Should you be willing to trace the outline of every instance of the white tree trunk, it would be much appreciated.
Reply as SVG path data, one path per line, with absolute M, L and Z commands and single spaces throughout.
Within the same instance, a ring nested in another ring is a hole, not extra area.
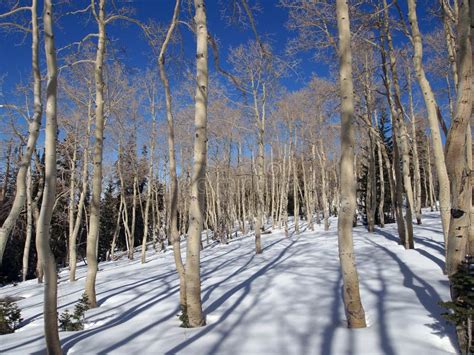
M 417 224 L 421 224 L 421 178 L 419 162 L 418 151 L 417 139 L 416 128 L 416 118 L 414 112 L 414 108 L 412 90 L 411 70 L 408 68 L 406 69 L 407 75 L 409 100 L 410 110 L 410 114 L 412 133 L 412 149 L 413 159 L 414 181 L 414 207 L 415 215 L 417 220 Z
M 435 161 L 435 165 L 438 177 L 439 185 L 439 199 L 445 244 L 447 243 L 450 217 L 450 185 L 446 167 L 444 152 L 439 127 L 437 112 L 437 105 L 435 97 L 430 84 L 426 77 L 422 61 L 423 57 L 423 47 L 421 34 L 418 25 L 418 21 L 416 11 L 416 0 L 407 0 L 409 13 L 409 23 L 410 21 L 414 50 L 413 61 L 417 79 L 421 89 L 426 106 L 433 144 L 433 150 Z
M 33 202 L 31 194 L 32 186 L 31 170 L 31 166 L 30 166 L 27 173 L 27 189 L 26 193 L 27 195 L 27 223 L 25 243 L 24 248 L 22 262 L 22 280 L 25 281 L 28 273 L 28 265 L 30 250 L 32 233 L 33 231 L 33 215 L 32 206 Z
M 341 149 L 340 172 L 340 192 L 341 206 L 338 221 L 338 235 L 339 255 L 343 280 L 343 296 L 347 319 L 349 328 L 357 328 L 366 327 L 365 314 L 360 298 L 358 274 L 356 269 L 352 235 L 352 224 L 356 206 L 356 189 L 354 177 L 354 147 L 355 143 L 353 122 L 354 118 L 354 106 L 352 72 L 351 39 L 349 15 L 347 0 L 336 0 L 337 23 L 339 35 L 339 46 L 338 50 L 340 65 L 339 73 L 340 77 L 341 113 Z
M 80 194 L 76 217 L 74 223 L 74 227 L 69 237 L 69 281 L 72 282 L 76 280 L 77 254 L 77 239 L 81 225 L 87 190 L 88 182 L 89 152 L 90 130 L 92 117 L 91 110 L 92 103 L 89 99 L 88 112 L 88 121 L 83 152 L 82 180 L 81 181 L 81 194 Z
M 57 272 L 55 259 L 50 247 L 50 236 L 51 220 L 56 192 L 56 148 L 57 126 L 57 74 L 56 53 L 54 42 L 52 11 L 51 0 L 44 0 L 43 18 L 45 41 L 45 50 L 47 66 L 46 109 L 45 152 L 45 177 L 43 197 L 36 232 L 36 241 L 45 279 L 44 290 L 44 328 L 46 345 L 48 354 L 62 354 L 58 330 L 57 303 Z
M 446 160 L 451 186 L 451 217 L 448 237 L 446 266 L 448 275 L 451 276 L 458 271 L 459 266 L 467 254 L 473 251 L 468 251 L 469 242 L 470 216 L 472 190 L 471 183 L 471 176 L 469 157 L 472 147 L 467 145 L 466 132 L 469 126 L 472 110 L 472 53 L 470 37 L 471 28 L 470 23 L 469 0 L 462 0 L 460 7 L 458 29 L 458 51 L 457 55 L 459 64 L 458 95 L 456 105 L 456 113 L 448 134 L 446 148 Z
M 382 152 L 381 143 L 377 141 L 378 142 L 376 142 L 379 173 L 380 194 L 378 207 L 379 223 L 381 228 L 384 228 L 385 222 L 384 208 L 385 192 L 385 186 L 384 171 L 383 166 L 384 164 L 382 156 Z M 389 171 L 390 174 L 390 168 L 388 171 Z
M 201 233 L 203 225 L 207 152 L 207 109 L 208 87 L 208 50 L 207 46 L 208 36 L 204 0 L 194 0 L 197 47 L 196 56 L 196 67 L 197 71 L 196 80 L 195 109 L 194 163 L 191 184 L 191 195 L 189 211 L 189 225 L 187 241 L 187 251 L 185 275 L 186 281 L 186 299 L 188 320 L 191 327 L 198 327 L 205 324 L 205 317 L 202 311 L 201 295 L 200 262 Z
M 90 226 L 88 231 L 86 252 L 87 258 L 87 272 L 85 290 L 89 300 L 90 307 L 93 308 L 97 307 L 96 293 L 95 286 L 98 266 L 97 253 L 97 249 L 100 225 L 100 204 L 102 188 L 102 164 L 103 150 L 104 128 L 104 94 L 103 67 L 104 63 L 106 35 L 105 30 L 105 0 L 99 0 L 98 14 L 96 14 L 94 3 L 94 13 L 98 26 L 98 44 L 96 53 L 95 68 L 95 89 L 96 93 L 95 101 L 96 105 L 95 116 L 95 143 L 93 159 L 92 195 L 89 222 Z

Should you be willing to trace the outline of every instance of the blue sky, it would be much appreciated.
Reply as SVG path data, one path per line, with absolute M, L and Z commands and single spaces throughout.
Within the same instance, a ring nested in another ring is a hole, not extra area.
M 0 97 L 1 102 L 11 102 L 9 92 L 20 82 L 29 83 L 31 73 L 31 37 L 0 33 L 0 75 L 4 76 L 2 87 L 4 97 Z M 118 55 L 128 67 L 142 70 L 148 67 L 156 68 L 151 56 L 151 52 L 139 29 L 135 25 L 117 22 L 107 27 L 108 37 L 113 40 Z M 222 66 L 229 70 L 226 60 L 229 48 L 246 42 L 254 37 L 252 30 L 228 22 L 222 15 L 225 6 L 229 6 L 232 0 L 207 0 L 208 27 L 213 36 L 219 40 Z M 289 39 L 295 37 L 296 33 L 289 31 L 286 26 L 288 16 L 287 9 L 279 7 L 277 0 L 259 0 L 261 11 L 255 13 L 258 32 L 263 39 L 270 41 L 275 53 L 283 54 Z M 72 42 L 80 40 L 85 34 L 96 31 L 96 23 L 90 20 L 90 14 L 61 17 L 55 24 L 56 38 L 56 47 L 60 48 Z M 174 0 L 116 0 L 117 4 L 129 5 L 135 9 L 134 17 L 145 22 L 151 19 L 167 26 L 171 18 L 174 5 Z M 314 53 L 302 53 L 298 55 L 300 63 L 297 70 L 298 76 L 290 75 L 282 80 L 282 84 L 290 91 L 296 90 L 304 86 L 315 72 L 321 76 L 329 75 L 327 63 L 316 62 L 313 58 Z M 181 26 L 180 31 L 183 37 L 183 50 L 185 55 L 192 63 L 195 53 L 195 42 L 194 37 L 185 26 Z M 429 31 L 434 24 L 426 17 L 427 10 L 431 8 L 433 3 L 431 0 L 418 0 L 418 10 L 422 31 Z M 73 9 L 83 8 L 89 4 L 89 0 L 73 0 Z M 183 0 L 181 20 L 188 17 L 187 0 Z M 56 8 L 57 14 L 72 10 L 70 4 L 68 9 L 61 7 Z M 39 56 L 44 69 L 44 53 Z M 209 53 L 212 73 L 212 53 L 209 47 Z M 39 0 L 40 4 L 38 10 L 41 17 L 42 0 Z M 401 0 L 400 4 L 405 11 L 405 1 Z M 175 81 L 171 72 L 170 79 L 173 85 Z M 397 43 L 403 36 L 395 36 Z M 5 11 L 4 7 L 0 3 L 0 11 Z M 29 4 L 29 0 L 22 0 L 24 4 Z M 61 53 L 57 56 L 61 63 Z M 43 42 L 40 47 L 43 52 Z M 416 89 L 414 94 L 419 96 Z M 248 1 L 253 4 L 253 0 Z
M 6 76 L 3 87 L 4 92 L 21 79 L 25 81 L 29 79 L 30 71 L 30 38 L 25 38 L 20 35 L 1 34 L 2 38 L 0 42 L 0 72 Z M 282 54 L 289 39 L 295 36 L 295 33 L 288 31 L 285 25 L 287 20 L 287 10 L 278 6 L 278 0 L 259 0 L 261 10 L 255 14 L 258 31 L 264 38 L 269 40 L 276 52 Z M 123 59 L 130 67 L 143 68 L 150 65 L 150 51 L 139 30 L 132 25 L 126 25 L 121 22 L 108 27 L 108 35 L 116 41 L 116 45 Z M 245 29 L 235 25 L 229 25 L 222 15 L 223 8 L 232 0 L 207 0 L 208 27 L 212 34 L 221 41 L 221 58 L 224 67 L 228 48 L 245 42 L 254 37 L 249 28 Z M 143 21 L 150 19 L 166 24 L 172 16 L 174 1 L 170 0 L 127 0 L 116 2 L 132 6 L 136 11 L 135 17 Z M 79 40 L 85 34 L 95 30 L 93 21 L 86 23 L 87 16 L 76 16 L 62 17 L 56 27 L 56 47 L 60 48 L 70 42 Z M 310 77 L 312 73 L 327 75 L 327 65 L 322 63 L 316 63 L 312 58 L 313 53 L 303 53 L 299 55 L 300 64 L 298 71 L 300 78 L 297 82 L 294 77 L 284 79 L 283 84 L 292 90 L 302 87 Z M 184 51 L 192 57 L 195 45 L 192 36 L 185 27 L 180 26 L 184 37 Z M 419 15 L 423 19 L 431 0 L 422 0 L 418 2 Z M 74 8 L 80 8 L 81 4 L 87 5 L 90 1 L 82 0 L 73 0 Z M 427 30 L 433 26 L 429 21 L 421 21 L 422 30 Z M 181 10 L 186 11 L 186 0 Z M 41 15 L 41 0 L 40 1 L 39 11 Z M 402 8 L 405 1 L 400 1 Z
M 0 32 L 0 77 L 2 81 L 0 103 L 14 103 L 15 99 L 10 94 L 18 83 L 29 84 L 31 79 L 31 38 L 18 34 L 14 35 Z M 117 22 L 107 27 L 108 38 L 113 40 L 116 53 L 128 68 L 143 70 L 148 66 L 156 71 L 156 64 L 152 60 L 150 49 L 139 29 L 135 25 Z M 226 60 L 229 48 L 245 43 L 255 37 L 251 30 L 228 22 L 222 15 L 224 6 L 228 6 L 234 0 L 206 0 L 207 8 L 208 30 L 219 40 L 221 64 L 225 69 L 230 70 Z M 287 10 L 278 6 L 279 0 L 259 0 L 261 11 L 255 13 L 258 34 L 271 44 L 274 52 L 283 55 L 289 39 L 293 38 L 297 35 L 286 28 L 288 15 Z M 88 33 L 97 31 L 95 21 L 91 21 L 89 14 L 78 16 L 65 16 L 56 21 L 55 28 L 56 47 L 60 48 L 82 38 Z M 116 0 L 116 3 L 130 6 L 135 9 L 134 17 L 145 22 L 151 19 L 166 26 L 171 19 L 174 5 L 174 0 Z M 320 76 L 329 76 L 328 63 L 314 61 L 314 53 L 299 53 L 298 58 L 300 63 L 297 69 L 298 75 L 289 75 L 280 81 L 290 91 L 297 90 L 305 86 L 313 74 Z M 183 42 L 180 48 L 188 59 L 192 70 L 195 53 L 195 36 L 184 26 L 180 26 Z M 431 30 L 434 25 L 426 15 L 433 5 L 434 0 L 418 0 L 418 11 L 422 33 Z M 173 92 L 176 93 L 179 85 L 175 69 L 169 72 Z M 71 0 L 74 9 L 84 8 L 89 4 L 89 0 Z M 186 0 L 182 0 L 182 21 L 188 17 Z M 45 70 L 43 42 L 40 46 L 41 67 Z M 415 96 L 418 100 L 420 109 L 423 106 L 419 91 L 415 85 Z M 211 75 L 218 76 L 213 69 L 211 48 L 209 48 Z M 70 4 L 68 11 L 58 6 L 55 14 L 71 11 Z M 38 15 L 41 16 L 42 0 L 39 0 Z M 0 0 L 0 12 L 7 10 Z M 405 0 L 399 0 L 400 3 L 405 12 Z M 397 44 L 403 36 L 395 34 Z M 30 0 L 21 0 L 24 4 L 29 5 Z M 442 104 L 447 98 L 438 98 Z M 220 75 L 222 83 L 227 81 Z M 255 0 L 247 0 L 253 5 Z M 61 64 L 61 52 L 58 57 Z M 41 133 L 40 142 L 44 139 Z

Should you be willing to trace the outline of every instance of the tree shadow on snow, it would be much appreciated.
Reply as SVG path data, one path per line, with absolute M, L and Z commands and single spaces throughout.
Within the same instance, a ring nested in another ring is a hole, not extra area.
M 445 269 L 445 264 L 444 260 L 437 257 L 431 253 L 423 249 L 416 248 L 416 244 L 420 244 L 434 252 L 439 255 L 444 256 L 445 252 L 444 246 L 440 243 L 436 241 L 420 237 L 414 236 L 415 248 L 416 249 L 412 249 L 425 257 L 429 259 L 439 266 L 443 273 Z M 376 228 L 376 233 L 390 240 L 400 244 L 400 239 L 390 233 L 379 228 Z
M 433 329 L 437 329 L 435 334 L 440 335 L 444 335 L 448 337 L 452 345 L 456 348 L 457 344 L 455 332 L 453 328 L 445 321 L 441 315 L 443 310 L 438 303 L 443 300 L 432 286 L 421 277 L 417 276 L 396 254 L 387 248 L 368 239 L 366 240 L 376 247 L 382 250 L 396 262 L 404 278 L 402 285 L 413 290 L 419 302 L 426 310 L 429 314 L 430 317 L 434 319 L 434 323 L 426 325 Z
M 251 291 L 252 284 L 255 280 L 263 275 L 291 256 L 284 257 L 297 240 L 293 240 L 286 246 L 285 246 L 278 256 L 270 261 L 248 278 L 240 282 L 235 286 L 226 292 L 208 306 L 204 311 L 205 314 L 209 314 L 215 311 L 221 306 L 230 298 L 235 295 L 240 293 L 239 297 L 227 308 L 217 321 L 208 325 L 186 340 L 166 352 L 166 354 L 174 354 L 184 349 L 196 341 L 210 332 L 220 324 L 225 321 L 242 302 Z M 252 307 L 248 307 L 246 311 L 239 315 L 238 320 L 227 331 L 223 332 L 219 340 L 213 346 L 209 353 L 216 353 L 227 336 L 235 326 L 239 324 L 246 314 Z M 251 261 L 250 259 L 244 266 L 227 278 L 234 277 L 241 273 Z M 211 292 L 216 288 L 212 286 L 207 290 Z M 208 299 L 209 295 L 205 293 L 203 299 Z M 258 297 L 252 302 L 254 303 L 258 302 Z

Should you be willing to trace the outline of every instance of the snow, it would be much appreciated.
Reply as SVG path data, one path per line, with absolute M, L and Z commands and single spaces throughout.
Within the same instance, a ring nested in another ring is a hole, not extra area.
M 415 225 L 415 250 L 406 250 L 397 243 L 396 224 L 391 224 L 371 235 L 361 226 L 354 228 L 354 240 L 362 297 L 369 328 L 352 330 L 346 328 L 341 293 L 341 277 L 338 261 L 336 220 L 332 220 L 328 233 L 317 225 L 314 232 L 304 229 L 299 235 L 293 234 L 286 238 L 282 230 L 263 235 L 264 254 L 255 255 L 253 236 L 235 238 L 227 245 L 211 244 L 202 251 L 202 290 L 203 308 L 207 316 L 207 326 L 197 329 L 180 329 L 178 317 L 178 281 L 170 249 L 165 253 L 149 253 L 147 264 L 141 265 L 138 253 L 135 261 L 121 260 L 99 264 L 97 283 L 97 296 L 100 307 L 86 312 L 86 329 L 78 332 L 60 332 L 64 352 L 70 354 L 116 353 L 141 354 L 350 354 L 456 354 L 454 328 L 445 323 L 440 314 L 444 311 L 437 303 L 450 297 L 447 277 L 442 274 L 444 249 L 439 213 L 425 211 L 422 226 Z M 25 297 L 17 303 L 22 310 L 25 325 L 13 334 L 0 336 L 0 354 L 44 353 L 42 306 L 42 286 L 31 280 L 17 285 L 0 288 L 0 298 L 6 296 Z M 59 312 L 73 308 L 84 288 L 86 266 L 81 265 L 78 270 L 78 281 L 71 283 L 67 280 L 67 270 L 61 270 L 58 293 Z

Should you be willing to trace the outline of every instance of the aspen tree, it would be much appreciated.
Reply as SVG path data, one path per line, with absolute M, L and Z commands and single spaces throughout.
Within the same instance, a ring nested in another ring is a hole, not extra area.
M 92 193 L 89 223 L 89 231 L 87 235 L 87 272 L 85 288 L 85 292 L 88 297 L 90 307 L 94 309 L 97 305 L 95 286 L 98 266 L 97 253 L 97 245 L 99 236 L 100 220 L 100 203 L 102 188 L 102 169 L 104 130 L 105 119 L 104 114 L 104 88 L 103 71 L 105 52 L 106 33 L 105 30 L 106 23 L 105 12 L 105 0 L 99 0 L 98 11 L 96 9 L 95 0 L 91 0 L 93 14 L 98 26 L 98 44 L 96 53 L 95 68 L 95 103 L 96 107 L 95 112 L 95 144 L 93 156 L 93 162 Z
M 447 245 L 447 272 L 450 277 L 457 271 L 466 254 L 472 253 L 468 249 L 470 224 L 474 222 L 470 220 L 470 212 L 472 195 L 470 162 L 469 157 L 472 147 L 467 145 L 468 141 L 466 134 L 472 111 L 472 65 L 471 30 L 469 0 L 461 0 L 459 9 L 457 59 L 458 57 L 458 94 L 456 104 L 456 113 L 451 125 L 447 139 L 446 148 L 446 162 L 451 184 L 450 188 L 451 194 L 451 217 Z
M 182 260 L 180 246 L 180 237 L 178 229 L 178 215 L 177 211 L 178 205 L 178 185 L 176 167 L 175 144 L 174 121 L 172 111 L 172 100 L 170 88 L 165 68 L 165 54 L 178 20 L 180 8 L 180 0 L 176 0 L 173 16 L 159 54 L 158 57 L 158 63 L 161 81 L 165 90 L 165 96 L 168 136 L 168 153 L 170 181 L 169 206 L 168 210 L 169 216 L 168 235 L 173 246 L 173 251 L 176 269 L 177 269 L 180 281 L 180 304 L 182 308 L 186 306 L 186 295 L 185 268 Z
M 397 187 L 404 191 L 407 205 L 405 209 L 405 237 L 402 241 L 405 248 L 410 249 L 414 248 L 412 215 L 414 210 L 414 202 L 410 171 L 410 161 L 408 139 L 403 117 L 404 117 L 404 109 L 401 102 L 401 93 L 398 75 L 396 58 L 389 23 L 389 11 L 386 0 L 384 0 L 384 26 L 385 38 L 388 49 L 388 67 L 392 77 L 386 75 L 385 79 L 387 90 L 387 97 L 391 112 L 393 136 L 394 138 L 394 156 L 399 156 L 399 158 L 395 158 L 395 162 L 398 162 L 401 154 L 402 170 L 400 174 L 398 164 L 394 164 L 396 174 L 401 176 L 397 178 Z M 398 203 L 403 203 L 399 199 Z M 393 91 L 390 90 L 393 86 Z
M 149 230 L 149 219 L 153 185 L 154 173 L 154 156 L 156 133 L 156 116 L 155 109 L 156 111 L 155 98 L 155 83 L 156 82 L 152 81 L 151 88 L 147 88 L 150 104 L 150 110 L 152 121 L 151 135 L 150 144 L 150 153 L 148 165 L 147 188 L 145 205 L 145 209 L 143 219 L 143 223 L 144 227 L 143 231 L 141 251 L 141 262 L 143 265 L 146 261 L 147 241 Z
M 30 166 L 27 173 L 27 188 L 26 192 L 27 198 L 26 204 L 27 210 L 27 223 L 25 243 L 24 247 L 22 263 L 22 280 L 26 281 L 27 276 L 28 272 L 28 265 L 32 234 L 33 230 L 33 215 L 32 206 L 33 202 L 32 197 L 32 183 L 31 170 L 31 166 Z
M 336 8 L 337 24 L 339 36 L 338 52 L 340 65 L 339 69 L 340 81 L 341 111 L 341 137 L 340 180 L 340 211 L 338 221 L 338 238 L 339 252 L 343 281 L 343 296 L 347 319 L 349 328 L 361 328 L 366 327 L 365 314 L 360 298 L 358 274 L 356 269 L 352 235 L 352 222 L 356 206 L 356 188 L 354 178 L 354 129 L 353 125 L 354 115 L 354 104 L 352 71 L 351 38 L 348 4 L 347 0 L 336 0 Z
M 417 79 L 423 95 L 428 117 L 433 145 L 433 151 L 436 170 L 439 182 L 439 198 L 440 208 L 445 244 L 447 244 L 447 240 L 449 228 L 450 216 L 450 185 L 446 166 L 444 153 L 439 126 L 436 100 L 430 83 L 427 79 L 423 65 L 423 50 L 422 37 L 419 29 L 416 11 L 416 0 L 407 0 L 408 8 L 408 13 L 411 30 L 412 41 L 414 49 L 413 62 Z
M 47 68 L 46 103 L 45 155 L 45 179 L 43 196 L 40 213 L 37 223 L 36 236 L 36 240 L 37 248 L 44 273 L 45 280 L 44 287 L 44 328 L 46 345 L 48 354 L 62 354 L 58 331 L 57 302 L 57 272 L 55 259 L 49 244 L 50 240 L 50 228 L 52 215 L 56 192 L 56 176 L 57 172 L 56 165 L 57 109 L 57 73 L 56 52 L 54 40 L 52 3 L 51 0 L 44 0 L 43 18 L 45 41 L 45 49 Z
M 201 233 L 203 228 L 206 168 L 207 156 L 207 109 L 208 87 L 208 51 L 207 44 L 208 38 L 206 12 L 204 0 L 194 0 L 197 49 L 196 54 L 196 71 L 195 118 L 194 161 L 191 182 L 191 195 L 189 211 L 189 225 L 187 243 L 187 252 L 185 273 L 186 285 L 186 309 L 190 327 L 198 327 L 205 324 L 205 317 L 202 311 L 201 295 L 200 262 Z
M 328 189 L 327 178 L 326 170 L 327 170 L 326 160 L 326 156 L 322 140 L 321 139 L 318 152 L 317 152 L 321 169 L 321 202 L 323 210 L 324 231 L 329 231 L 329 205 L 327 193 Z
M 81 187 L 81 191 L 77 208 L 77 213 L 74 222 L 72 232 L 69 236 L 69 281 L 76 281 L 77 255 L 77 239 L 81 225 L 87 192 L 89 164 L 89 146 L 92 117 L 92 100 L 88 99 L 88 120 L 86 134 L 84 138 L 83 153 Z
M 378 212 L 380 227 L 384 229 L 385 223 L 384 205 L 385 201 L 385 190 L 384 165 L 383 161 L 381 143 L 377 140 L 376 142 L 377 152 L 379 180 L 380 190 L 380 194 L 378 208 Z
M 411 69 L 407 64 L 406 71 L 407 81 L 409 100 L 409 108 L 411 124 L 412 132 L 412 151 L 413 159 L 414 181 L 414 207 L 415 215 L 417 220 L 417 224 L 421 224 L 421 178 L 419 162 L 417 137 L 416 136 L 416 117 L 414 111 L 414 107 L 412 89 Z

